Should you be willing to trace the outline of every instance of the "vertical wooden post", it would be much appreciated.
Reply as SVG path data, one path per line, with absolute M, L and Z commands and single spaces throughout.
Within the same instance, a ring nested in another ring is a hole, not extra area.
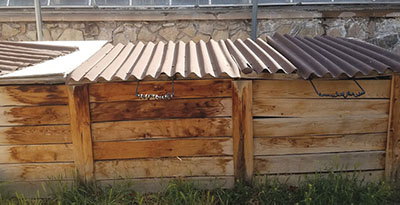
M 89 102 L 88 85 L 78 85 L 76 86 L 68 86 L 69 106 L 71 122 L 71 131 L 75 164 L 77 170 L 80 178 L 86 180 L 92 180 L 94 175 L 94 164 L 93 157 L 92 142 L 90 118 Z
M 234 157 L 234 170 L 235 178 L 239 179 L 243 179 L 248 182 L 252 181 L 253 173 L 253 128 L 252 105 L 252 82 L 253 81 L 249 80 L 237 81 L 232 81 L 232 87 L 233 91 L 232 95 L 233 109 L 232 115 L 233 125 L 233 135 Z

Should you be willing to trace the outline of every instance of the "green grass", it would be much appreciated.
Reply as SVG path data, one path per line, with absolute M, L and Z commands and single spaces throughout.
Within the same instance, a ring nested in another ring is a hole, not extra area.
M 21 194 L 4 195 L 4 190 L 1 190 L 1 183 L 0 186 L 0 204 L 22 204 L 26 205 L 57 204 L 143 204 L 219 204 L 303 204 L 375 204 L 400 204 L 400 189 L 392 183 L 383 182 L 375 183 L 366 182 L 360 177 L 358 173 L 332 173 L 326 174 L 321 174 L 317 173 L 302 180 L 299 185 L 295 187 L 279 181 L 273 178 L 269 178 L 252 184 L 248 184 L 237 182 L 233 189 L 228 189 L 218 188 L 211 190 L 198 189 L 193 183 L 176 180 L 171 181 L 164 192 L 148 194 L 142 194 L 132 191 L 132 184 L 128 183 L 117 183 L 107 186 L 101 186 L 96 183 L 86 183 L 77 181 L 72 184 L 66 184 L 60 181 L 52 184 L 46 189 L 40 191 L 43 192 L 49 193 L 49 198 L 44 199 L 40 198 L 40 192 L 36 198 L 28 199 Z

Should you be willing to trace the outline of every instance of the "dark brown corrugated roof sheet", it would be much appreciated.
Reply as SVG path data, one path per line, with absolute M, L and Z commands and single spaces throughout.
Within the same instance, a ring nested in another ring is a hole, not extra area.
M 0 75 L 2 75 L 13 72 L 20 69 L 52 59 L 63 55 L 68 54 L 78 49 L 74 47 L 60 46 L 47 45 L 41 44 L 28 43 L 14 42 L 10 42 L 0 41 Z
M 151 42 L 146 44 L 140 42 L 135 45 L 131 43 L 125 45 L 119 44 L 115 46 L 108 44 L 72 72 L 69 76 L 69 80 L 76 81 L 87 81 L 91 82 L 136 79 L 144 79 L 147 75 L 157 79 L 162 73 L 171 76 L 178 74 L 184 77 L 194 74 L 201 78 L 207 76 L 218 77 L 225 74 L 233 78 L 241 78 L 241 73 L 262 72 L 274 73 L 278 72 L 291 73 L 296 72 L 302 77 L 306 79 L 312 76 L 321 77 L 327 75 L 337 77 L 343 74 L 352 77 L 359 73 L 368 74 L 374 71 L 382 74 L 388 69 L 398 72 L 400 68 L 400 56 L 368 43 L 356 40 L 350 39 L 328 37 L 302 38 L 276 34 L 271 37 L 267 37 L 267 42 L 259 38 L 255 41 L 248 39 L 244 41 L 240 40 L 233 42 L 229 40 L 211 41 L 207 43 L 201 41 L 197 43 L 192 42 L 186 43 L 180 42 L 176 43 L 170 42 L 166 43 L 162 42 L 155 44 Z

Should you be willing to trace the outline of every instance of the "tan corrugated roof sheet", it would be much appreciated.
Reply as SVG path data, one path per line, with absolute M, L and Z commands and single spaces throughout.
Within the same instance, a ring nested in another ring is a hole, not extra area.
M 77 48 L 64 46 L 58 46 L 39 44 L 32 43 L 10 42 L 0 41 L 0 75 L 2 75 L 13 72 L 20 69 L 52 59 L 63 55 L 68 54 L 78 49 Z
M 396 72 L 400 71 L 400 56 L 368 43 L 356 40 L 330 37 L 301 38 L 284 35 L 276 34 L 272 37 L 267 37 L 267 41 L 260 39 L 255 41 L 248 39 L 244 41 L 238 40 L 234 42 L 227 40 L 194 43 L 193 41 L 187 43 L 161 42 L 155 44 L 151 42 L 146 44 L 140 42 L 135 45 L 131 43 L 125 45 L 119 44 L 115 46 L 108 44 L 70 74 L 68 80 L 77 81 L 87 81 L 91 82 L 136 79 L 144 79 L 147 75 L 157 79 L 162 73 L 171 76 L 178 74 L 184 77 L 194 74 L 201 78 L 205 76 L 218 77 L 225 74 L 233 78 L 240 78 L 242 73 L 249 73 L 254 71 L 258 73 L 263 72 L 274 73 L 278 72 L 291 73 L 296 72 L 305 79 L 314 76 L 321 77 L 327 75 L 335 77 L 342 75 L 352 77 L 358 73 L 368 74 L 373 71 L 384 73 L 388 68 Z

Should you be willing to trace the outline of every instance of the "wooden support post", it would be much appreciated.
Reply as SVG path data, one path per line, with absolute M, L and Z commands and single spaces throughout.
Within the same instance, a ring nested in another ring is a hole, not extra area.
M 77 170 L 80 178 L 86 180 L 92 180 L 94 175 L 94 166 L 92 145 L 91 126 L 89 102 L 88 85 L 79 85 L 75 86 L 68 86 L 69 106 L 71 122 L 71 131 L 75 164 Z
M 252 80 L 246 80 L 244 81 L 232 81 L 232 87 L 233 91 L 232 96 L 233 110 L 232 114 L 233 126 L 233 135 L 234 157 L 234 170 L 235 178 L 239 179 L 243 179 L 248 182 L 252 181 L 253 173 L 253 129 L 252 106 Z
M 400 75 L 392 75 L 391 93 L 390 98 L 390 106 L 388 126 L 387 142 L 386 153 L 385 170 L 386 178 L 391 180 L 400 181 Z

